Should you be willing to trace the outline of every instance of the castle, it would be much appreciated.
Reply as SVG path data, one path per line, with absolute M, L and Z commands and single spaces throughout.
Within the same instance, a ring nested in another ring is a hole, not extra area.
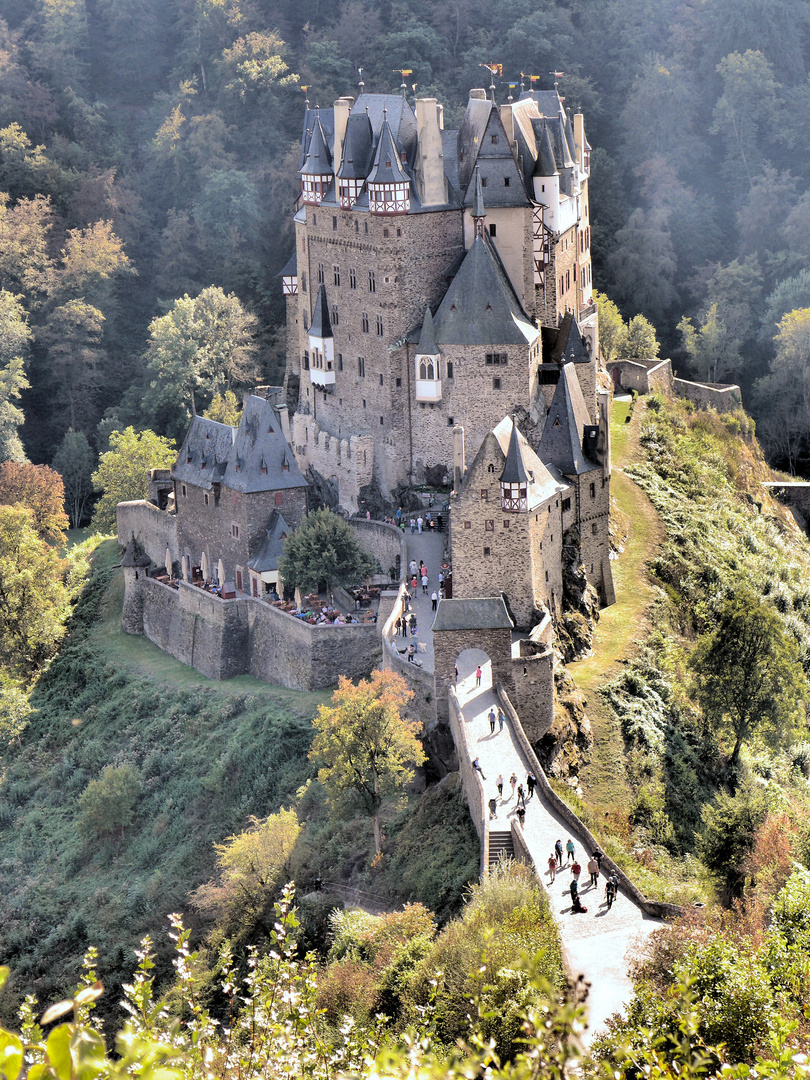
M 248 397 L 238 429 L 195 416 L 172 472 L 155 478 L 154 502 L 119 506 L 119 537 L 127 548 L 124 625 L 215 678 L 244 671 L 297 688 L 334 685 L 337 673 L 360 674 L 387 660 L 385 636 L 403 595 L 390 594 L 377 627 L 307 628 L 262 601 L 280 586 L 277 565 L 285 534 L 299 523 L 310 502 L 310 486 L 340 511 L 355 514 L 362 503 L 394 510 L 406 489 L 422 484 L 451 486 L 449 550 L 453 571 L 453 597 L 438 604 L 434 689 L 422 695 L 441 726 L 453 650 L 465 635 L 492 640 L 493 664 L 506 686 L 515 686 L 510 667 L 519 664 L 525 677 L 515 699 L 536 735 L 549 727 L 553 714 L 552 628 L 565 606 L 564 560 L 573 558 L 603 605 L 613 601 L 609 556 L 610 452 L 608 429 L 609 383 L 599 371 L 596 308 L 592 298 L 588 193 L 589 151 L 582 114 L 567 115 L 557 91 L 527 92 L 500 107 L 482 90 L 473 90 L 459 131 L 446 131 L 437 100 L 370 94 L 336 100 L 333 109 L 306 109 L 301 148 L 301 193 L 295 215 L 295 251 L 281 275 L 287 305 L 286 385 Z M 355 520 L 360 540 L 384 567 L 406 568 L 405 538 L 388 524 Z M 138 540 L 150 562 L 166 567 L 166 582 L 144 573 L 133 540 Z M 193 587 L 209 575 L 219 580 L 220 596 Z

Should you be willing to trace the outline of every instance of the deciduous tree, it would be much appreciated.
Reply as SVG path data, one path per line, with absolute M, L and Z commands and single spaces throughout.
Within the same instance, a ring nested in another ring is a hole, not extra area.
M 94 488 L 103 492 L 93 515 L 93 527 L 103 531 L 114 531 L 116 519 L 116 507 L 119 502 L 145 499 L 148 494 L 149 470 L 153 468 L 167 468 L 173 466 L 176 455 L 173 443 L 169 440 L 156 435 L 151 430 L 137 432 L 130 426 L 122 431 L 113 431 L 110 435 L 110 450 L 101 455 L 98 466 L 91 478 Z
M 91 475 L 93 470 L 94 456 L 85 434 L 69 428 L 53 460 L 53 468 L 62 476 L 65 492 L 65 504 L 72 528 L 78 528 L 82 523 L 87 506 L 92 493 Z
M 757 731 L 776 744 L 789 736 L 804 713 L 808 690 L 795 641 L 789 636 L 779 615 L 771 606 L 747 589 L 741 589 L 723 603 L 719 610 L 715 629 L 700 638 L 690 660 L 690 666 L 695 675 L 697 697 L 707 719 L 732 737 L 733 746 L 729 763 L 731 770 L 736 766 L 743 743 Z
M 64 533 L 69 523 L 64 507 L 65 494 L 62 478 L 58 472 L 46 465 L 35 465 L 28 463 L 2 462 L 0 466 L 0 505 L 22 505 L 32 512 L 36 529 L 41 538 L 51 544 L 62 544 L 65 539 Z
M 395 673 L 375 670 L 370 678 L 355 685 L 342 676 L 330 705 L 322 705 L 314 722 L 316 732 L 309 758 L 321 763 L 318 776 L 333 804 L 341 804 L 349 794 L 359 799 L 367 814 L 372 817 L 376 854 L 381 854 L 382 836 L 379 815 L 384 798 L 401 790 L 413 778 L 413 766 L 421 764 L 426 758 L 418 737 L 421 723 L 403 718 L 402 711 L 412 695 L 403 678 Z
M 322 508 L 308 514 L 300 526 L 288 536 L 284 544 L 284 553 L 279 563 L 279 572 L 285 584 L 307 590 L 317 590 L 322 582 L 326 582 L 328 586 L 346 586 L 358 584 L 376 571 L 377 562 L 361 548 L 351 525 L 329 509 Z
M 130 764 L 117 766 L 107 765 L 98 778 L 90 781 L 79 798 L 80 815 L 78 822 L 80 831 L 89 837 L 104 837 L 123 832 L 132 822 L 137 801 L 141 788 L 140 776 Z

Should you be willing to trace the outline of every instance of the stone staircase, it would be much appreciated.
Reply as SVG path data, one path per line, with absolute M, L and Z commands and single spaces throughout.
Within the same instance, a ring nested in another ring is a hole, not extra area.
M 511 830 L 507 831 L 489 831 L 489 867 L 497 865 L 499 861 L 509 858 L 514 858 L 514 851 Z

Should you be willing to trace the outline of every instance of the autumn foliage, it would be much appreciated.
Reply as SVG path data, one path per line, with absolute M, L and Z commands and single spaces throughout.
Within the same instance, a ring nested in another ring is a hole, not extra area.
M 20 464 L 8 461 L 0 464 L 0 505 L 22 505 L 32 511 L 36 529 L 42 539 L 51 544 L 63 544 L 69 523 L 64 507 L 64 486 L 60 474 L 47 465 Z

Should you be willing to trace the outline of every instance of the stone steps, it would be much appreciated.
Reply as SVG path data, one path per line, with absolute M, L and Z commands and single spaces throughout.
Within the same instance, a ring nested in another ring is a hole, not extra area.
M 497 865 L 499 861 L 509 858 L 514 858 L 514 850 L 511 831 L 490 831 L 489 836 L 489 867 Z

